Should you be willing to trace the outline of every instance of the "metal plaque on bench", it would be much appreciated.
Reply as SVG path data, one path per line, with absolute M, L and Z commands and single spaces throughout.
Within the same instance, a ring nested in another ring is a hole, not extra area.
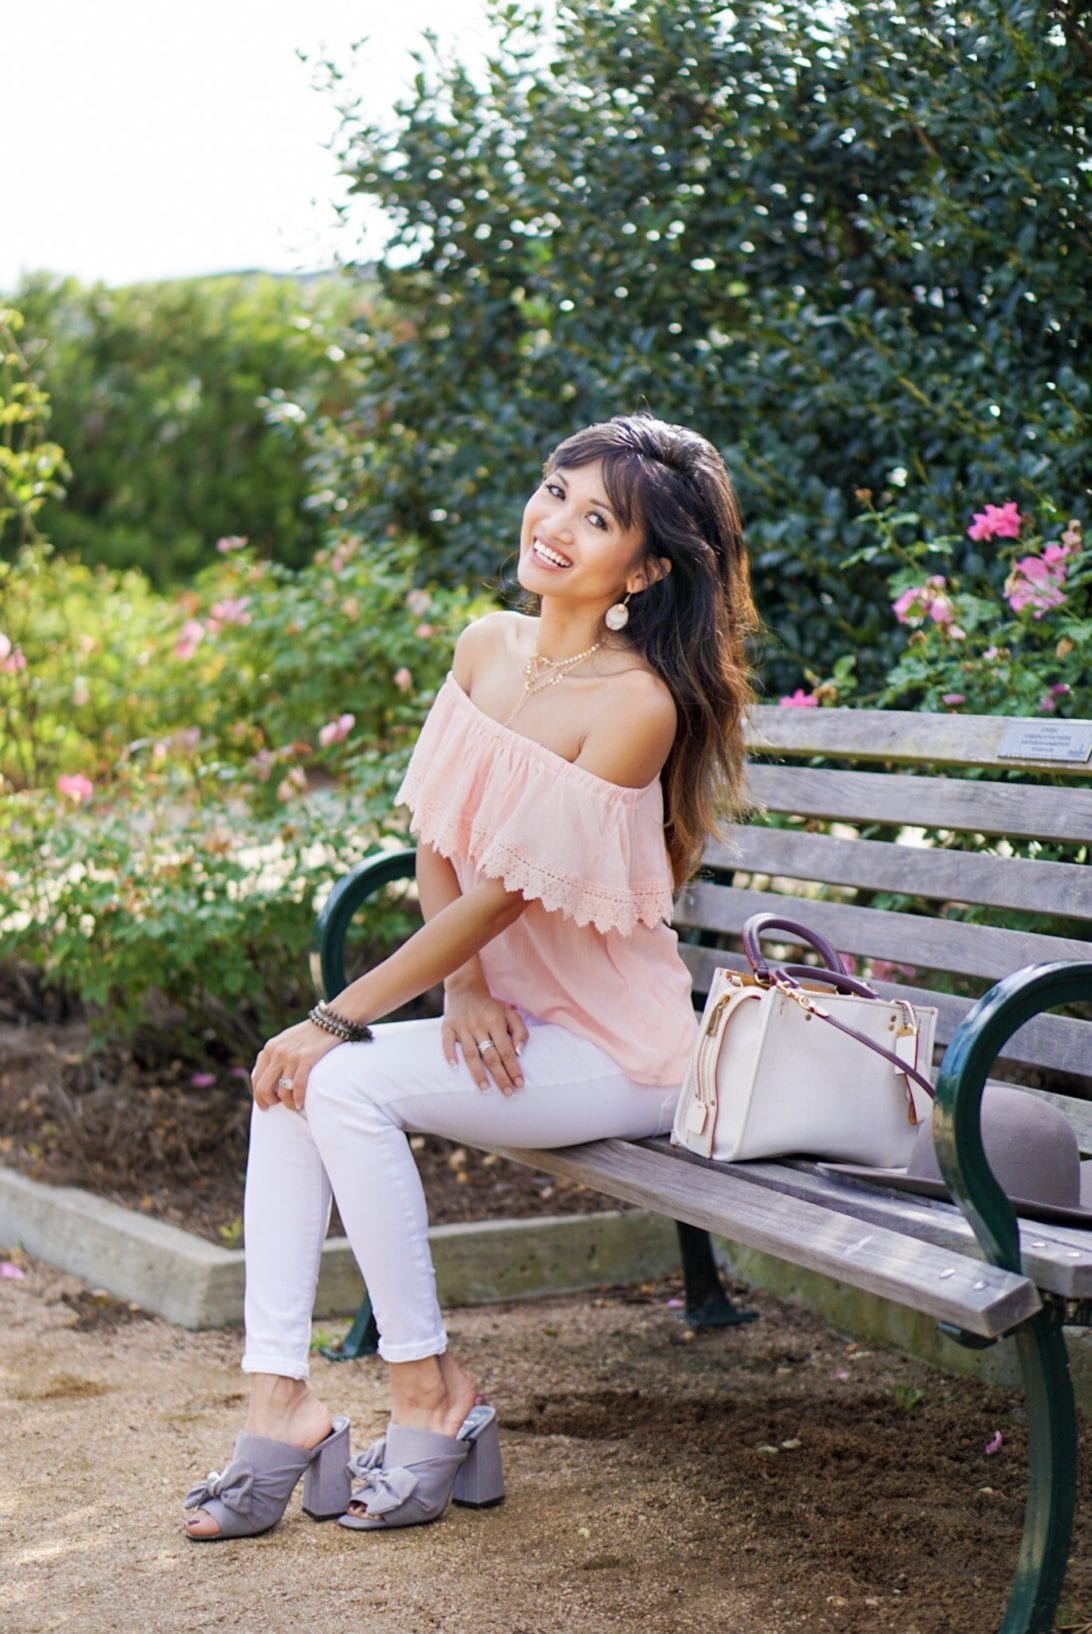
M 1015 721 L 1004 727 L 997 750 L 998 758 L 1083 763 L 1092 758 L 1092 723 L 1063 721 L 1043 722 L 1025 722 Z

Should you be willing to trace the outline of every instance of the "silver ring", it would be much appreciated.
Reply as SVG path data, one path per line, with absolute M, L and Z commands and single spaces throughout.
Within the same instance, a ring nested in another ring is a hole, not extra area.
M 278 1090 L 286 1090 L 290 1091 L 294 1089 L 295 1085 L 295 1079 L 283 1077 L 278 1079 L 277 1084 Z
M 480 1054 L 484 1054 L 487 1050 L 496 1048 L 495 1044 L 491 1039 L 487 1039 L 478 1043 L 477 1047 Z

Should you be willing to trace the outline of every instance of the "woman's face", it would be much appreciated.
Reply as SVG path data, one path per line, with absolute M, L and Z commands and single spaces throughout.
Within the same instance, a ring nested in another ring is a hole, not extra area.
M 601 461 L 572 468 L 559 467 L 548 473 L 528 501 L 523 514 L 518 571 L 519 584 L 536 595 L 559 597 L 605 608 L 628 591 L 637 592 L 645 582 L 642 566 L 646 555 L 644 532 L 639 526 L 624 527 L 608 502 Z

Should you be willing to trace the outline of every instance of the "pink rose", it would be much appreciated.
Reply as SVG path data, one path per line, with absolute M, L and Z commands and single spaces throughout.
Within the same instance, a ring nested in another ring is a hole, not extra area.
M 1059 563 L 1048 564 L 1042 558 L 1027 556 L 1016 563 L 1006 582 L 1005 589 L 1006 598 L 1013 611 L 1019 614 L 1027 608 L 1032 610 L 1034 618 L 1039 619 L 1051 608 L 1063 604 L 1067 598 L 1059 588 Z M 1061 564 L 1061 577 L 1064 577 L 1064 564 Z
M 949 707 L 958 707 L 966 702 L 966 695 L 955 692 L 942 695 L 942 702 Z
M 414 588 L 409 591 L 406 597 L 406 607 L 414 617 L 421 618 L 428 612 L 432 604 L 432 599 L 430 593 L 420 588 Z
M 225 599 L 213 605 L 210 610 L 212 618 L 222 624 L 246 624 L 250 622 L 250 615 L 246 612 L 249 602 L 249 597 Z
M 26 669 L 26 658 L 18 644 L 13 646 L 7 636 L 0 636 L 0 671 L 10 675 L 14 675 Z
M 325 747 L 344 741 L 348 736 L 355 722 L 355 716 L 350 713 L 344 713 L 336 720 L 328 723 L 321 728 L 318 735 L 320 746 Z
M 902 592 L 893 604 L 893 613 L 898 623 L 914 625 L 920 624 L 924 615 L 924 606 L 922 601 L 923 591 L 921 587 L 912 587 Z
M 893 613 L 898 622 L 914 627 L 920 626 L 926 616 L 942 626 L 951 625 L 954 618 L 954 608 L 946 592 L 946 578 L 942 575 L 932 575 L 920 586 L 907 588 L 893 603 Z
M 403 666 L 392 675 L 393 684 L 402 692 L 407 694 L 413 690 L 413 679 L 410 671 L 407 667 Z
M 244 548 L 248 542 L 246 536 L 225 536 L 216 541 L 216 550 L 222 554 L 227 554 Z
M 435 629 L 433 625 L 426 623 L 421 623 L 416 628 L 414 633 L 417 638 L 423 640 L 429 640 L 435 633 Z
M 90 799 L 93 793 L 93 785 L 87 777 L 82 774 L 63 774 L 58 777 L 57 786 L 60 794 L 75 801 L 77 805 Z
M 985 541 L 995 537 L 1002 538 L 1018 538 L 1023 519 L 1019 514 L 1016 502 L 1011 501 L 999 507 L 988 503 L 982 512 L 974 514 L 974 521 L 967 531 L 968 536 L 977 541 Z
M 818 706 L 818 701 L 813 693 L 806 693 L 799 687 L 792 695 L 780 697 L 779 706 L 783 708 L 812 708 Z
M 204 637 L 205 631 L 204 625 L 197 619 L 187 619 L 183 625 L 174 649 L 174 655 L 185 662 L 193 656 Z

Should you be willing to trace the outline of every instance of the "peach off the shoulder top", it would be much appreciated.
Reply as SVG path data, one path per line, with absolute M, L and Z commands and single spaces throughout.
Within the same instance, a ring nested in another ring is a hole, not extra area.
M 677 937 L 666 922 L 672 911 L 672 882 L 663 832 L 663 805 L 659 779 L 640 789 L 614 785 L 484 714 L 449 674 L 423 727 L 397 799 L 410 808 L 412 832 L 451 861 L 463 893 L 486 876 L 524 894 L 529 904 L 519 918 L 481 950 L 481 962 L 492 996 L 598 1043 L 632 1080 L 658 1086 L 681 1084 L 696 1031 L 688 974 L 677 952 Z

